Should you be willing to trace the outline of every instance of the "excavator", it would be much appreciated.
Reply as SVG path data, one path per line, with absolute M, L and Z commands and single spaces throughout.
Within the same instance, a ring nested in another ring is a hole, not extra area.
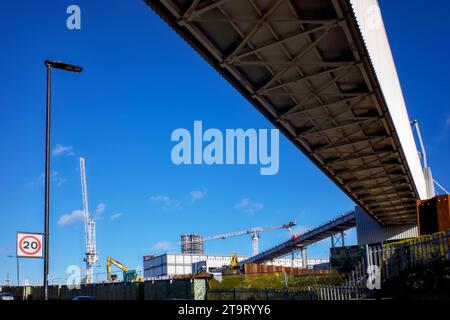
M 238 261 L 238 257 L 236 252 L 233 252 L 231 259 L 230 265 L 230 269 L 231 269 L 235 270 L 240 268 L 239 262 Z
M 117 280 L 117 275 L 111 274 L 111 265 L 114 265 L 123 271 L 123 281 L 126 282 L 144 282 L 144 281 L 143 277 L 139 277 L 136 270 L 131 270 L 130 271 L 128 267 L 109 256 L 108 255 L 107 262 L 107 278 L 108 282 L 112 282 L 116 280 Z
M 238 259 L 237 253 L 235 252 L 233 252 L 230 263 L 230 265 L 226 266 L 221 269 L 223 275 L 237 275 L 241 273 L 240 269 L 240 265 Z

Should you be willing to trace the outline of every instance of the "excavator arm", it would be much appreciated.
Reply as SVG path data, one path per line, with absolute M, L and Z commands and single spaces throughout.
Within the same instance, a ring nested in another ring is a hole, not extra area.
M 111 265 L 115 265 L 125 273 L 129 271 L 129 268 L 124 265 L 116 260 L 109 256 L 108 255 L 107 262 L 107 275 L 108 281 L 111 281 Z

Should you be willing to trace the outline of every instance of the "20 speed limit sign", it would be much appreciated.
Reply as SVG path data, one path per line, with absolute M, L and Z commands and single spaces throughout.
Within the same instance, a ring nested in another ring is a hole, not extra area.
M 40 233 L 33 233 L 17 232 L 17 257 L 41 258 L 43 257 L 43 240 L 44 236 Z

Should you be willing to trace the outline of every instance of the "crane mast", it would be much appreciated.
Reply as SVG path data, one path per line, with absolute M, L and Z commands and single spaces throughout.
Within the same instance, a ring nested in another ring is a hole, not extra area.
M 258 232 L 253 232 L 252 235 L 251 240 L 252 238 L 252 256 L 254 256 L 258 254 L 259 252 L 259 236 Z
M 89 211 L 88 202 L 87 185 L 86 181 L 85 166 L 85 159 L 82 157 L 80 157 L 80 167 L 81 181 L 82 197 L 83 207 L 84 223 L 85 231 L 86 251 L 84 260 L 86 263 L 86 283 L 93 283 L 94 264 L 97 262 L 98 258 L 96 250 L 96 239 L 95 222 L 92 218 Z

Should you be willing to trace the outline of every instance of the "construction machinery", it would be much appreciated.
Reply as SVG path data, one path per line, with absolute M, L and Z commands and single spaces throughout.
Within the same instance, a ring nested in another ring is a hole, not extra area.
M 143 277 L 139 277 L 136 271 L 137 270 L 131 270 L 126 266 L 118 261 L 109 256 L 108 255 L 107 262 L 107 278 L 108 282 L 112 282 L 116 280 L 117 276 L 111 274 L 111 266 L 114 265 L 123 271 L 123 281 L 126 282 L 144 282 L 144 281 Z
M 88 198 L 86 178 L 85 167 L 85 159 L 82 157 L 80 157 L 80 163 L 81 185 L 82 192 L 83 212 L 85 232 L 86 250 L 84 261 L 86 262 L 86 277 L 85 282 L 88 284 L 93 283 L 94 264 L 97 262 L 98 258 L 96 247 L 96 239 L 95 222 L 90 214 L 88 206 Z
M 219 268 L 214 271 L 216 274 L 229 275 L 237 275 L 241 274 L 241 268 L 238 259 L 237 253 L 235 252 L 232 253 L 230 264 L 221 268 Z
M 230 267 L 232 269 L 239 269 L 240 266 L 239 263 L 237 255 L 236 251 L 235 253 L 234 251 L 231 258 Z
M 290 230 L 293 226 L 297 225 L 295 221 L 290 221 L 289 223 L 278 226 L 264 227 L 255 227 L 250 229 L 234 232 L 221 234 L 210 237 L 203 238 L 197 235 L 181 235 L 182 244 L 182 252 L 184 253 L 203 254 L 203 252 L 183 252 L 184 248 L 201 248 L 201 251 L 203 251 L 203 244 L 205 241 L 222 240 L 234 237 L 250 234 L 252 243 L 252 256 L 259 254 L 259 243 L 260 233 L 282 229 L 286 229 Z M 185 243 L 189 240 L 189 241 L 193 241 L 196 243 Z

